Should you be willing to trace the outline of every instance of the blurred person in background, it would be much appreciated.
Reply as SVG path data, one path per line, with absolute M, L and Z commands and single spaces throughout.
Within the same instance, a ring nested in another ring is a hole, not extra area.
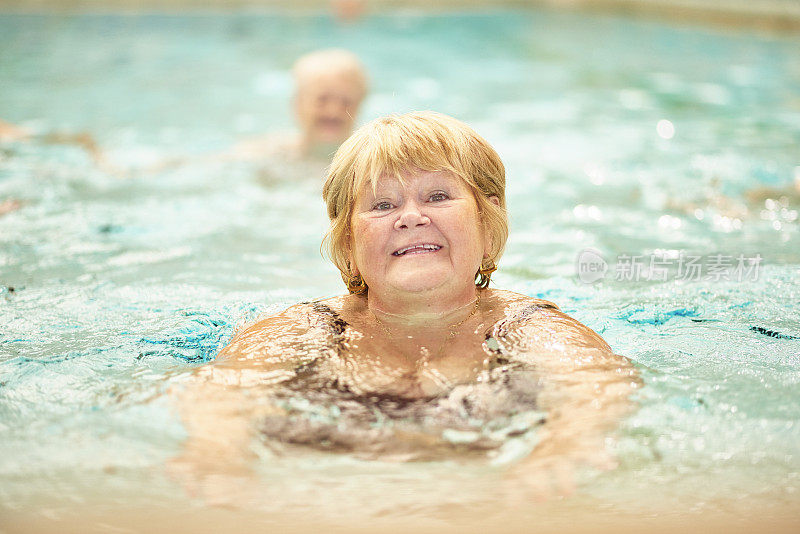
M 231 154 L 232 159 L 253 160 L 278 157 L 290 160 L 315 160 L 327 163 L 340 144 L 349 137 L 353 130 L 360 106 L 367 92 L 368 84 L 366 72 L 359 59 L 351 52 L 340 49 L 323 49 L 306 54 L 297 60 L 292 69 L 295 85 L 293 108 L 295 119 L 300 131 L 297 135 L 286 137 L 273 134 L 248 140 L 235 147 Z
M 293 64 L 292 73 L 294 81 L 293 112 L 298 129 L 297 133 L 273 132 L 243 140 L 230 149 L 201 158 L 201 163 L 240 162 L 254 165 L 258 180 L 265 184 L 288 180 L 293 181 L 317 178 L 321 180 L 325 169 L 334 153 L 353 131 L 359 109 L 368 91 L 368 81 L 365 69 L 356 55 L 344 49 L 321 49 L 302 56 Z M 197 158 L 183 156 L 167 159 L 138 171 L 160 172 L 189 163 L 198 163 Z
M 0 216 L 2 216 L 18 209 L 22 206 L 22 203 L 18 200 L 12 198 L 0 201 Z
M 800 207 L 800 166 L 795 167 L 793 183 L 780 187 L 761 186 L 747 191 L 745 195 L 748 201 L 756 205 L 760 205 L 771 199 L 779 202 L 787 206 L 791 205 Z
M 800 167 L 796 167 L 792 182 L 782 186 L 770 186 L 764 185 L 749 189 L 738 195 L 727 194 L 722 191 L 722 184 L 720 178 L 713 178 L 708 185 L 703 188 L 702 196 L 692 201 L 670 198 L 665 204 L 666 209 L 680 212 L 691 215 L 708 210 L 725 217 L 743 219 L 762 216 L 762 212 L 765 208 L 769 211 L 782 212 L 782 218 L 787 222 L 793 222 L 797 220 L 796 208 L 800 207 Z
M 73 145 L 82 148 L 96 165 L 101 168 L 107 168 L 107 161 L 92 135 L 86 132 L 79 132 L 75 133 L 59 131 L 54 131 L 41 133 L 29 128 L 17 125 L 0 119 L 0 145 L 7 143 L 18 143 L 37 142 L 47 144 Z M 24 203 L 17 199 L 16 198 L 0 199 L 0 217 L 20 208 Z
M 331 7 L 334 17 L 339 21 L 345 23 L 351 23 L 355 22 L 363 16 L 366 9 L 366 0 L 331 0 Z
M 73 135 L 73 141 L 85 147 L 102 169 L 114 174 L 125 176 L 162 172 L 191 163 L 240 162 L 255 164 L 260 180 L 266 183 L 283 180 L 293 180 L 315 177 L 321 178 L 330 159 L 341 143 L 352 133 L 360 106 L 367 92 L 368 82 L 365 69 L 356 55 L 343 49 L 323 49 L 303 55 L 294 64 L 292 70 L 295 88 L 293 100 L 293 110 L 298 129 L 297 133 L 274 132 L 242 141 L 230 149 L 199 158 L 183 155 L 149 162 L 141 166 L 122 165 L 118 162 L 110 163 L 88 134 Z M 21 136 L 22 132 L 0 124 L 0 135 Z
M 13 124 L 0 119 L 0 143 L 23 142 L 41 142 L 47 144 L 57 144 L 74 145 L 83 148 L 96 164 L 101 165 L 105 163 L 102 152 L 91 134 L 84 132 L 73 133 L 69 132 L 56 131 L 41 133 L 34 131 L 34 130 Z
M 22 140 L 29 136 L 30 132 L 23 128 L 8 122 L 0 120 L 0 142 L 5 142 Z

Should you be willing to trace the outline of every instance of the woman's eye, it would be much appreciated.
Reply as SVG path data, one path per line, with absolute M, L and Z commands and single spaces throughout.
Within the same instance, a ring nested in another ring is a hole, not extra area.
M 393 206 L 390 202 L 386 201 L 380 201 L 373 205 L 373 210 L 388 210 L 392 208 Z
M 449 197 L 446 193 L 442 192 L 437 192 L 432 194 L 429 198 L 430 201 L 437 202 L 447 200 Z

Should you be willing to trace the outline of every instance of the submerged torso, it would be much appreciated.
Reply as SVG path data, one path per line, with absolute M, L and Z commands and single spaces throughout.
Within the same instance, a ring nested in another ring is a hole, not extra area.
M 251 327 L 227 348 L 215 369 L 220 377 L 228 372 L 247 373 L 252 385 L 264 385 L 260 401 L 271 406 L 258 425 L 262 434 L 271 441 L 375 455 L 400 455 L 407 458 L 425 458 L 453 448 L 478 451 L 497 448 L 511 436 L 523 436 L 545 420 L 536 403 L 542 380 L 525 340 L 516 335 L 515 322 L 558 311 L 554 304 L 513 293 L 485 290 L 480 312 L 463 324 L 463 332 L 451 337 L 444 332 L 424 338 L 407 340 L 405 335 L 393 340 L 391 333 L 367 314 L 357 297 L 349 296 L 298 305 L 283 313 L 285 321 L 272 319 L 265 328 Z

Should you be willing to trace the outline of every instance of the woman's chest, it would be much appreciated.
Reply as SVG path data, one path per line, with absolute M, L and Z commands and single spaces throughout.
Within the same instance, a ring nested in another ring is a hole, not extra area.
M 435 337 L 399 340 L 360 334 L 353 336 L 345 336 L 340 350 L 332 357 L 318 363 L 318 372 L 335 377 L 339 383 L 360 394 L 392 395 L 410 398 L 423 398 L 441 395 L 451 390 L 455 385 L 477 382 L 484 373 L 492 367 L 496 353 L 489 349 L 484 341 L 476 336 L 471 339 L 439 339 Z

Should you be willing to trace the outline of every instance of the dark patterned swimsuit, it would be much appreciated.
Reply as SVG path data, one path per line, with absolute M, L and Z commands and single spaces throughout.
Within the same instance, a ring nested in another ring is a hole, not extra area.
M 373 392 L 362 393 L 354 390 L 345 381 L 326 370 L 326 358 L 343 358 L 346 351 L 346 331 L 349 326 L 330 306 L 318 302 L 309 304 L 317 315 L 322 317 L 332 339 L 331 351 L 298 365 L 294 370 L 294 376 L 283 382 L 270 394 L 272 403 L 281 408 L 284 413 L 268 417 L 262 421 L 261 430 L 268 443 L 302 445 L 320 449 L 354 453 L 364 456 L 398 456 L 407 459 L 429 459 L 459 451 L 485 452 L 499 448 L 510 439 L 531 434 L 545 419 L 537 410 L 537 395 L 540 388 L 539 377 L 533 366 L 514 357 L 513 324 L 547 308 L 557 309 L 549 304 L 529 306 L 487 330 L 483 346 L 487 356 L 483 369 L 473 382 L 451 385 L 441 394 L 425 397 L 409 397 Z

